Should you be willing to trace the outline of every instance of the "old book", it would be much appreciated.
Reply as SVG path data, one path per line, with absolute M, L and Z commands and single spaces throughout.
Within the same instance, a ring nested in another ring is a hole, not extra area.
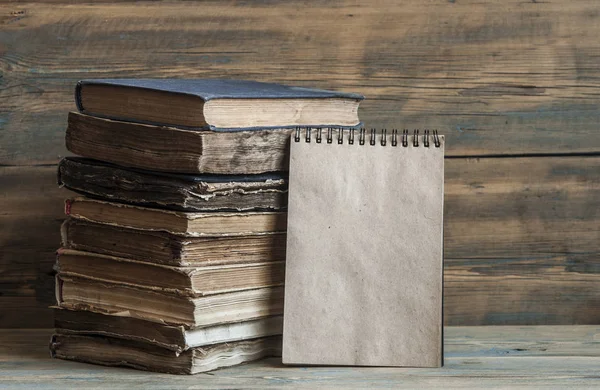
M 167 325 L 126 316 L 110 315 L 88 311 L 75 311 L 58 308 L 54 308 L 54 315 L 55 333 L 62 334 L 102 336 L 143 342 L 180 353 L 189 349 L 197 347 L 277 335 L 282 334 L 283 319 L 281 315 L 251 320 L 190 329 L 180 326 Z
M 76 101 L 78 109 L 82 112 L 96 116 L 131 121 L 192 128 L 209 128 L 213 130 L 270 127 L 335 125 L 354 126 L 359 123 L 357 111 L 363 96 L 355 94 L 289 86 L 279 84 L 240 80 L 214 79 L 97 79 L 78 81 L 76 88 Z
M 74 310 L 86 310 L 116 315 L 126 315 L 160 323 L 180 325 L 190 328 L 209 326 L 233 322 L 237 322 L 282 314 L 283 306 L 283 287 L 271 287 L 195 297 L 184 296 L 155 291 L 151 289 L 134 287 L 79 277 L 63 275 L 59 273 L 56 277 L 56 300 L 59 307 Z
M 95 160 L 76 157 L 68 157 L 61 160 L 58 167 L 58 184 L 71 190 L 92 197 L 118 202 L 183 211 L 233 210 L 240 211 L 265 210 L 283 210 L 287 204 L 287 175 L 274 173 L 253 175 L 191 175 L 159 172 L 128 168 Z
M 260 262 L 285 261 L 286 237 L 284 233 L 206 237 L 208 236 L 192 237 L 172 234 L 167 232 L 132 229 L 71 218 L 67 218 L 61 227 L 62 247 L 104 254 L 160 264 L 175 266 L 198 266 Z
M 283 347 L 283 363 L 295 364 L 439 367 L 442 363 L 443 221 L 444 138 L 426 131 L 424 135 L 392 132 L 366 135 L 364 131 L 327 134 L 327 140 L 334 138 L 335 142 L 325 142 L 325 136 L 313 131 L 299 131 L 291 145 L 289 216 L 286 266 Z
M 292 130 L 261 130 L 230 132 L 195 131 L 141 124 L 98 118 L 73 112 L 69 113 L 65 141 L 67 149 L 77 155 L 130 167 L 158 171 L 197 174 L 257 174 L 268 172 L 288 170 L 289 148 L 289 135 Z
M 265 357 L 281 355 L 281 336 L 276 336 L 218 344 L 191 349 L 181 353 L 140 342 L 107 337 L 55 334 L 51 338 L 50 346 L 52 357 L 62 359 L 111 366 L 121 366 L 144 370 L 176 374 L 194 374 L 231 366 L 260 359 Z
M 274 262 L 260 262 L 192 267 L 176 267 L 156 264 L 100 254 L 62 248 L 57 251 L 57 260 L 55 268 L 62 276 L 83 277 L 99 281 L 150 289 L 174 294 L 192 296 L 199 296 L 282 285 L 284 278 L 284 261 Z
M 224 236 L 243 235 L 263 233 L 285 232 L 287 212 L 184 212 L 145 207 L 105 201 L 83 197 L 65 200 L 65 214 L 73 218 L 137 229 L 163 231 L 188 236 Z

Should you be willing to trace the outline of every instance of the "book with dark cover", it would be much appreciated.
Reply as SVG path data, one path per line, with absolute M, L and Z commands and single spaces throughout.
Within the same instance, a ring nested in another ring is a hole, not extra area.
M 252 175 L 192 175 L 158 172 L 124 167 L 95 160 L 77 157 L 68 157 L 61 160 L 58 166 L 58 184 L 73 191 L 89 196 L 113 201 L 174 210 L 191 211 L 224 210 L 283 210 L 287 204 L 287 175 L 275 173 Z
M 62 359 L 103 365 L 128 367 L 143 370 L 177 374 L 195 374 L 252 361 L 271 356 L 281 356 L 281 336 L 275 336 L 218 344 L 190 349 L 181 353 L 149 344 L 140 342 L 107 337 L 59 334 L 54 334 L 51 339 L 50 346 L 52 357 Z
M 356 126 L 359 122 L 357 113 L 359 102 L 363 99 L 363 95 L 243 80 L 217 79 L 96 79 L 77 82 L 75 95 L 77 106 L 80 112 L 105 118 L 197 129 L 208 128 L 212 130 L 236 130 L 252 128 L 303 126 Z
M 96 223 L 68 217 L 61 227 L 62 247 L 161 264 L 175 266 L 194 266 L 258 262 L 281 261 L 285 260 L 286 240 L 286 233 L 249 235 L 241 236 L 202 237 L 188 237 L 160 231 L 151 231 L 127 228 L 106 224 Z
M 195 131 L 105 119 L 71 112 L 68 117 L 68 123 L 65 138 L 66 148 L 74 154 L 123 166 L 155 171 L 198 174 L 215 174 L 238 175 L 256 174 L 288 170 L 289 150 L 289 137 L 293 130 L 263 130 L 232 132 Z
M 281 335 L 283 320 L 281 315 L 198 328 L 188 329 L 182 326 L 162 324 L 124 315 L 111 315 L 84 310 L 76 311 L 54 307 L 54 317 L 55 333 L 60 334 L 103 336 L 143 342 L 180 353 L 191 348 L 228 342 L 251 339 L 276 335 Z

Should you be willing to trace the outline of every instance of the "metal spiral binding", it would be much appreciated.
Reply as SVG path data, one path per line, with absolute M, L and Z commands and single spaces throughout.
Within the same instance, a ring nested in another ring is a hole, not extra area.
M 438 132 L 437 130 L 433 130 L 434 142 L 435 147 L 440 147 L 441 143 L 439 137 Z
M 333 133 L 335 129 L 338 132 L 337 139 L 338 144 L 344 144 L 344 131 L 347 130 L 349 134 L 347 140 L 349 145 L 354 145 L 355 141 L 355 128 L 346 129 L 342 127 L 328 127 L 327 130 L 326 140 L 328 144 L 333 144 Z M 400 145 L 403 147 L 408 147 L 409 129 L 403 129 L 400 141 L 398 140 L 399 136 L 399 129 L 392 129 L 390 143 L 392 147 L 396 147 Z M 439 148 L 441 144 L 440 138 L 437 130 L 424 129 L 422 137 L 422 147 L 430 148 L 430 142 L 429 138 L 432 134 L 434 146 Z M 304 128 L 296 126 L 294 140 L 296 142 L 300 142 L 302 129 L 306 129 L 305 142 L 311 143 L 311 131 L 314 129 L 309 127 Z M 366 128 L 359 128 L 358 141 L 359 145 L 365 145 L 366 139 Z M 387 146 L 388 140 L 387 129 L 382 129 L 380 137 L 380 146 Z M 376 145 L 377 134 L 376 129 L 372 128 L 370 130 L 369 145 L 373 146 Z M 412 147 L 420 147 L 419 138 L 419 128 L 413 131 L 413 138 Z M 322 135 L 323 129 L 320 127 L 316 127 L 316 143 L 322 143 Z

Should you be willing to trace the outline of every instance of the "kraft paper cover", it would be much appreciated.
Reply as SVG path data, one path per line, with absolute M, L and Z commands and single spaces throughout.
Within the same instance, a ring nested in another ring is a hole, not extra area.
M 292 134 L 289 188 L 289 204 L 284 317 L 283 362 L 289 364 L 390 366 L 437 367 L 442 364 L 443 218 L 444 137 L 440 137 L 441 147 L 435 147 L 433 137 L 429 137 L 429 147 L 423 146 L 423 136 L 419 137 L 419 147 L 413 146 L 413 137 L 409 135 L 407 148 L 402 146 L 398 136 L 398 146 L 392 146 L 388 133 L 386 145 L 382 147 L 379 134 L 374 145 L 369 145 L 369 134 L 364 145 L 359 145 L 357 133 L 351 146 L 348 142 L 348 133 L 344 133 L 344 144 L 338 144 L 336 132 L 330 145 L 324 131 L 321 143 L 316 143 L 316 130 L 312 131 L 310 144 L 306 142 L 304 131 L 299 142 L 295 142 Z

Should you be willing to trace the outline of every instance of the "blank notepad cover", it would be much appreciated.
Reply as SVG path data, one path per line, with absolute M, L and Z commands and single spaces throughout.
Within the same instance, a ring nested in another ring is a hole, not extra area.
M 407 146 L 403 146 L 398 135 L 396 146 L 392 146 L 391 135 L 387 134 L 384 146 L 378 133 L 375 145 L 370 145 L 369 134 L 363 146 L 359 142 L 358 133 L 350 145 L 348 130 L 342 133 L 343 144 L 338 144 L 338 132 L 332 134 L 332 143 L 327 143 L 325 133 L 317 144 L 318 133 L 314 128 L 307 143 L 305 129 L 297 141 L 292 134 L 290 167 L 283 345 L 283 363 L 288 364 L 437 367 L 442 365 L 443 216 L 444 138 L 439 136 L 439 147 L 434 146 L 437 138 L 420 136 L 416 147 L 414 136 L 408 136 Z

